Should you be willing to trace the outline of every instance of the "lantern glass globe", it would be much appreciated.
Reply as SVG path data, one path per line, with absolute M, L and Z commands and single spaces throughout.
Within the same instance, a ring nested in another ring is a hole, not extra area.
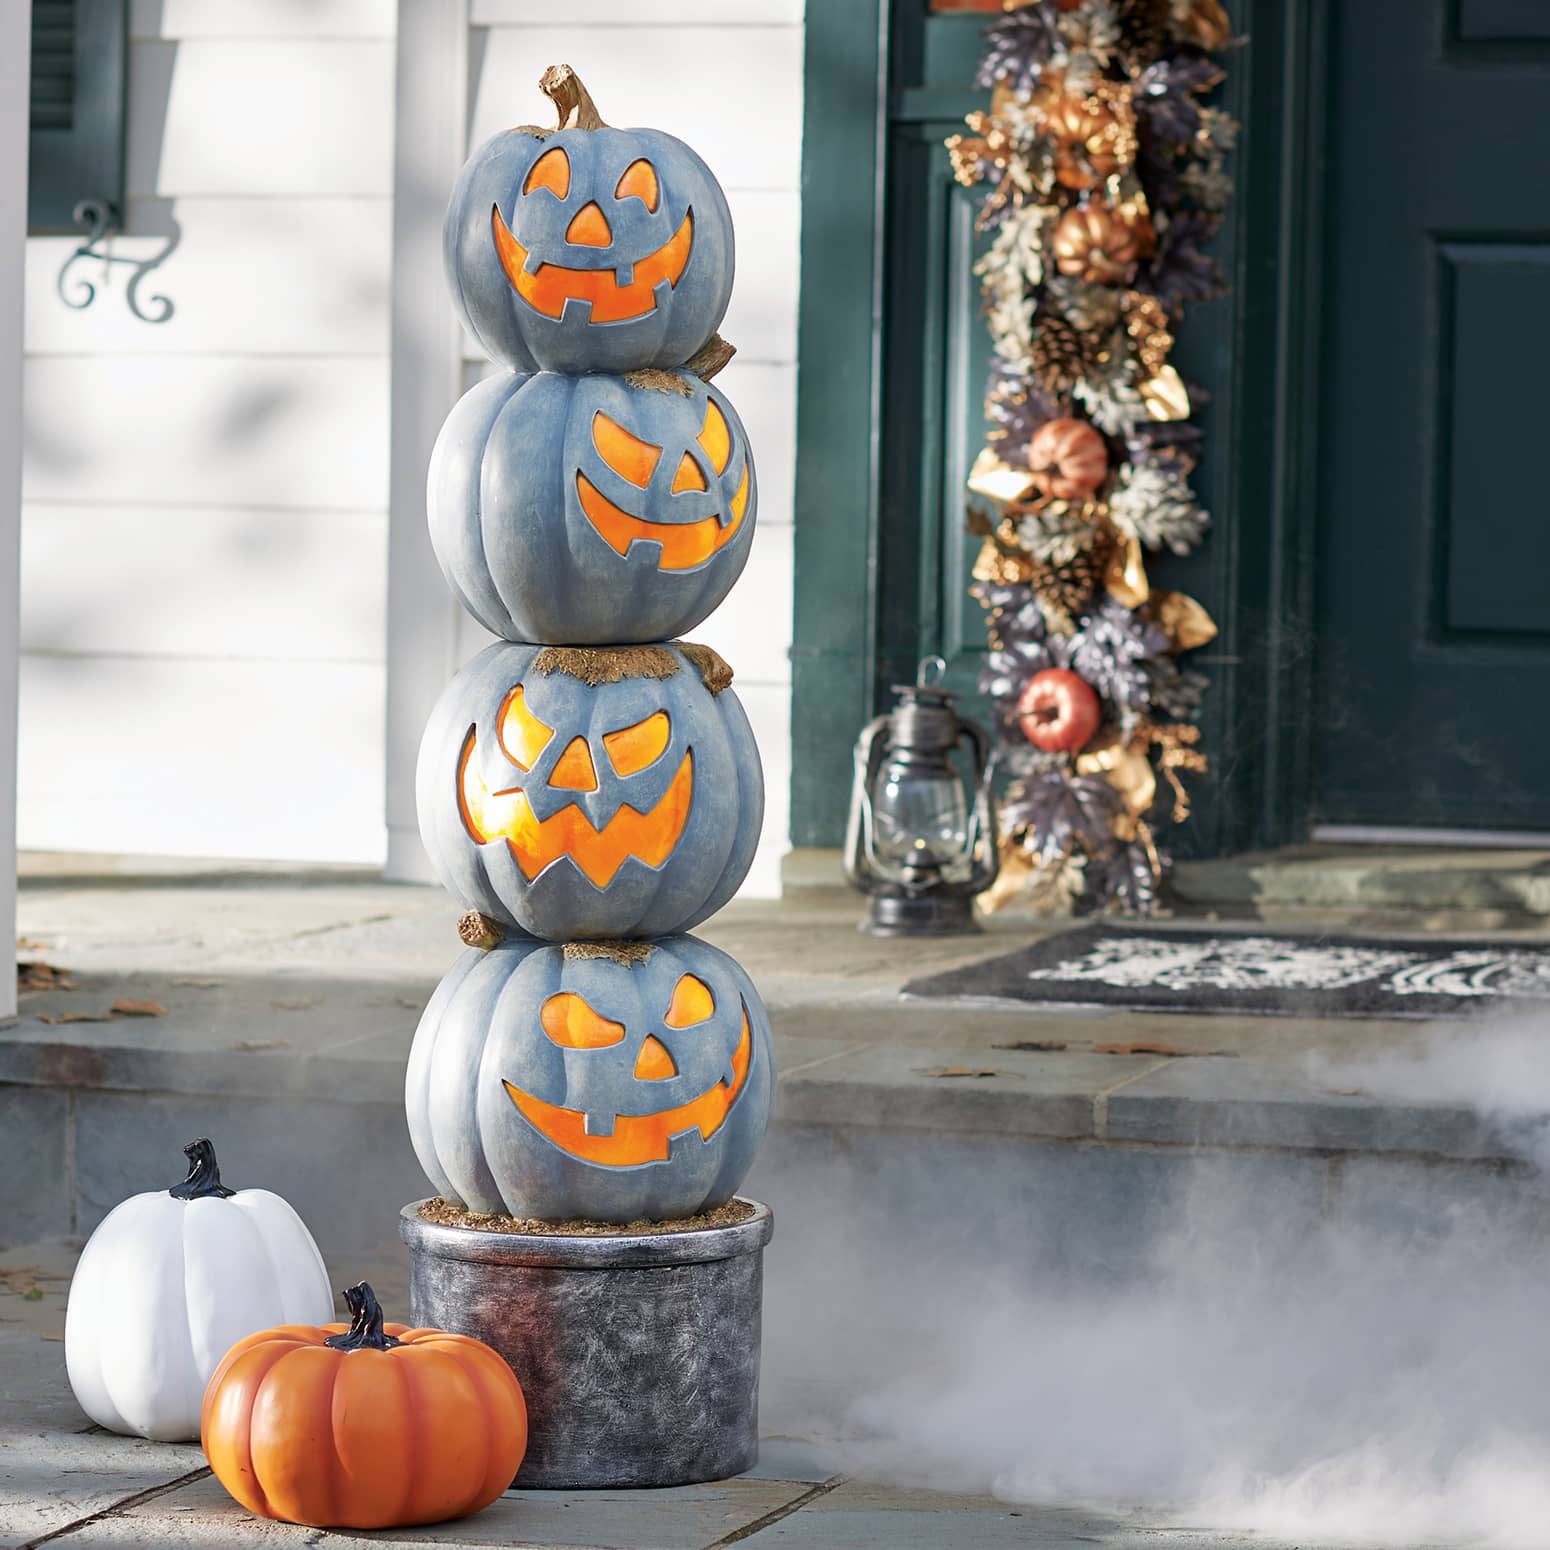
M 966 866 L 968 815 L 963 785 L 950 767 L 935 772 L 889 763 L 880 771 L 873 794 L 875 856 L 880 868 L 895 881 L 918 880 L 922 873 L 935 872 L 947 879 Z

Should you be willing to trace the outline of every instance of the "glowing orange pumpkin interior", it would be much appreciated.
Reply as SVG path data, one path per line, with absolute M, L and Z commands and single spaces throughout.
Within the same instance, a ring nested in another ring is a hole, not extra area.
M 704 563 L 737 535 L 746 514 L 750 482 L 749 465 L 745 462 L 739 486 L 729 504 L 726 524 L 715 514 L 695 522 L 678 524 L 657 522 L 631 514 L 603 495 L 578 469 L 575 479 L 582 509 L 596 530 L 617 553 L 624 556 L 635 541 L 660 544 L 659 570 L 686 570 Z M 602 411 L 595 412 L 592 427 L 593 444 L 605 465 L 625 480 L 643 490 L 649 485 L 664 449 L 644 441 Z M 707 398 L 705 418 L 696 441 L 718 477 L 725 473 L 732 454 L 731 432 L 725 417 L 713 400 Z M 671 492 L 708 490 L 708 481 L 695 456 L 685 451 L 676 470 Z
M 659 868 L 676 848 L 691 808 L 693 789 L 693 752 L 687 750 L 664 795 L 645 813 L 626 803 L 598 829 L 573 801 L 543 820 L 537 820 L 526 791 L 517 787 L 491 791 L 475 761 L 478 728 L 471 725 L 462 750 L 458 772 L 459 808 L 465 827 L 480 845 L 504 838 L 528 881 L 566 855 L 599 888 L 607 887 L 623 863 L 632 857 Z M 604 753 L 619 776 L 636 774 L 663 756 L 671 741 L 671 722 L 666 712 L 657 711 L 640 722 L 603 734 Z M 529 773 L 555 733 L 527 707 L 521 684 L 507 694 L 497 719 L 497 738 L 510 763 Z M 582 792 L 598 790 L 596 767 L 585 737 L 573 737 L 550 772 L 550 788 Z
M 656 289 L 664 280 L 673 288 L 682 276 L 693 246 L 693 212 L 687 210 L 681 223 L 664 244 L 639 258 L 625 260 L 633 270 L 629 283 L 620 284 L 617 269 L 580 269 L 542 261 L 529 273 L 530 250 L 518 241 L 496 206 L 492 204 L 491 227 L 497 257 L 510 283 L 524 302 L 543 315 L 559 320 L 569 301 L 590 302 L 590 323 L 628 321 L 648 315 L 657 307 Z M 523 196 L 545 190 L 563 200 L 569 193 L 572 172 L 562 147 L 555 146 L 537 159 L 523 183 Z M 602 208 L 594 201 L 587 203 L 569 223 L 565 239 L 572 244 L 604 248 L 613 246 L 612 228 Z M 618 185 L 616 198 L 639 197 L 654 213 L 660 196 L 655 171 L 640 159 L 627 168 Z
M 605 1136 L 588 1133 L 586 1113 L 544 1102 L 503 1078 L 504 1088 L 522 1115 L 549 1141 L 574 1156 L 602 1166 L 627 1167 L 668 1160 L 672 1138 L 697 1128 L 705 1142 L 717 1132 L 746 1083 L 752 1057 L 752 1037 L 746 1007 L 742 1009 L 741 1034 L 732 1058 L 732 1075 L 688 1102 L 644 1116 L 614 1116 L 611 1132 Z M 560 992 L 548 998 L 540 1012 L 540 1024 L 551 1041 L 571 1049 L 603 1049 L 622 1043 L 626 1034 L 624 1026 L 601 1015 L 577 992 Z M 696 975 L 683 974 L 677 982 L 664 1023 L 676 1029 L 708 1020 L 715 1010 L 714 994 Z M 641 1081 L 664 1080 L 679 1073 L 669 1051 L 655 1035 L 646 1036 L 632 1074 Z

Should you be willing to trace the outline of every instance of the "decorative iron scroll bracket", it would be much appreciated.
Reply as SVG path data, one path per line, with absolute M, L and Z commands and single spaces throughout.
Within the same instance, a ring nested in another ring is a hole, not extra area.
M 72 212 L 72 223 L 88 234 L 63 263 L 56 280 L 56 289 L 61 301 L 73 310 L 83 310 L 91 306 L 97 296 L 97 286 L 83 276 L 70 277 L 72 269 L 81 260 L 94 259 L 105 265 L 122 264 L 134 269 L 126 287 L 125 300 L 132 315 L 148 324 L 163 324 L 171 318 L 175 310 L 173 302 L 165 294 L 154 294 L 148 298 L 151 311 L 142 308 L 138 291 L 146 276 L 165 261 L 177 247 L 181 236 L 175 227 L 162 251 L 150 258 L 142 259 L 112 253 L 102 244 L 116 224 L 116 211 L 105 201 L 90 199 L 77 203 Z

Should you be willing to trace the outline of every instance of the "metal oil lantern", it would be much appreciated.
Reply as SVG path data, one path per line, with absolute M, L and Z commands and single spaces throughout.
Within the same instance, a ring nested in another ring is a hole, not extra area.
M 914 685 L 895 686 L 896 708 L 870 722 L 858 738 L 845 855 L 846 877 L 869 899 L 861 930 L 886 936 L 949 935 L 977 931 L 973 899 L 995 880 L 999 865 L 990 744 L 984 729 L 957 714 L 954 693 L 940 686 L 946 665 L 940 656 L 923 659 Z M 966 746 L 972 763 L 972 778 L 966 781 L 952 759 L 960 745 Z

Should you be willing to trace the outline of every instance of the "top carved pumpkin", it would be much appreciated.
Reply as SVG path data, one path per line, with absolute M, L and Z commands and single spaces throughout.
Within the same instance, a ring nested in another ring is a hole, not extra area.
M 539 83 L 560 113 L 556 131 L 527 126 L 499 133 L 478 150 L 462 170 L 450 201 L 444 231 L 444 252 L 451 293 L 465 321 L 489 357 L 515 370 L 578 373 L 682 366 L 712 338 L 725 312 L 733 281 L 733 231 L 725 196 L 705 163 L 685 143 L 659 130 L 608 128 L 570 66 L 547 69 Z

